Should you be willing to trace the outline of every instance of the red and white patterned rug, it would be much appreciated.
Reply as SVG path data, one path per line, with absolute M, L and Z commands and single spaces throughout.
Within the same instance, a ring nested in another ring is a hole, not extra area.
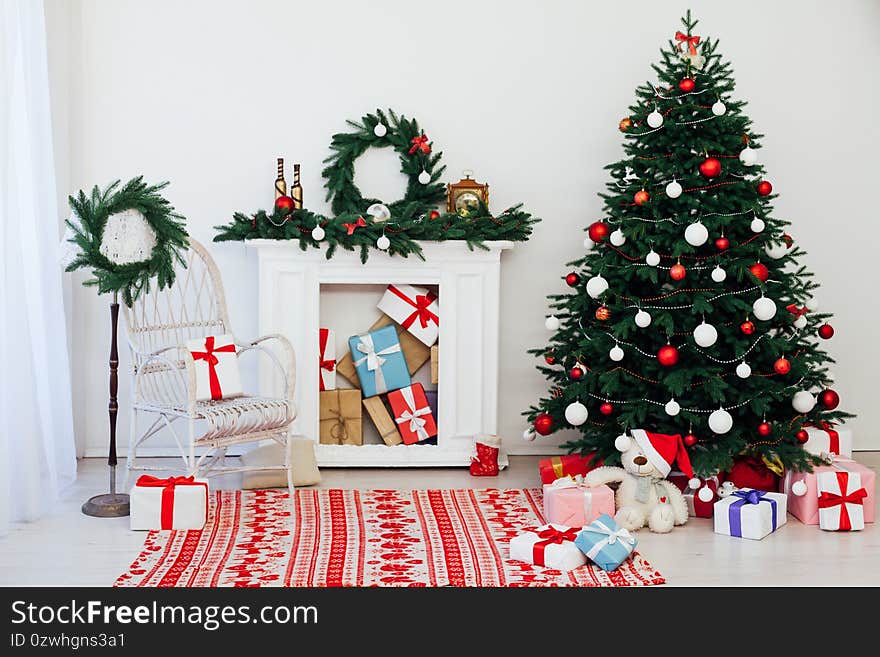
M 296 513 L 291 516 L 287 490 L 217 491 L 208 525 L 201 531 L 149 531 L 142 551 L 128 571 L 114 585 L 129 587 L 273 586 L 472 586 L 476 587 L 541 586 L 640 586 L 666 583 L 664 577 L 637 553 L 616 571 L 607 573 L 591 564 L 566 573 L 507 559 L 509 539 L 523 531 L 543 523 L 541 489 L 479 490 L 376 490 L 300 489 L 295 494 Z

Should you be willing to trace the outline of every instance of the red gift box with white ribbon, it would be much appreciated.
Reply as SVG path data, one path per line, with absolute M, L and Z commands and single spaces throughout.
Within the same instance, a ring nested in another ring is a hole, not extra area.
M 323 328 L 319 328 L 319 391 L 336 390 L 336 355 L 335 332 L 329 329 Z
M 427 400 L 423 386 L 419 383 L 415 383 L 409 386 L 388 393 L 388 401 L 392 408 L 393 414 L 402 438 L 405 444 L 412 444 L 424 441 L 437 435 L 436 423 Z

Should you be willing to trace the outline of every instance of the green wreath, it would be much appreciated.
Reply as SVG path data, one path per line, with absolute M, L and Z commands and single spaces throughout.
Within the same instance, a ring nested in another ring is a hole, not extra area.
M 408 217 L 423 214 L 443 200 L 445 196 L 445 186 L 437 181 L 445 169 L 445 165 L 435 169 L 443 153 L 433 151 L 432 145 L 416 120 L 397 115 L 390 109 L 387 114 L 378 109 L 375 114 L 366 114 L 359 123 L 350 120 L 346 121 L 356 131 L 333 135 L 330 147 L 333 152 L 323 163 L 329 163 L 322 172 L 327 190 L 326 200 L 330 201 L 333 212 L 337 215 L 349 213 L 364 214 L 372 204 L 383 203 L 389 208 L 392 217 L 403 216 Z M 409 178 L 404 198 L 390 203 L 377 199 L 365 199 L 354 182 L 354 161 L 372 147 L 390 147 L 399 154 L 402 173 Z
M 188 246 L 188 235 L 184 226 L 184 219 L 159 193 L 168 183 L 149 185 L 139 176 L 127 182 L 120 189 L 118 180 L 106 187 L 102 193 L 96 185 L 88 197 L 81 189 L 78 195 L 69 197 L 69 203 L 74 216 L 66 221 L 70 235 L 68 241 L 77 246 L 79 250 L 66 267 L 68 273 L 81 268 L 90 269 L 94 278 L 87 280 L 83 284 L 97 286 L 99 293 L 118 292 L 128 307 L 144 291 L 149 291 L 151 278 L 156 277 L 160 290 L 174 282 L 174 263 L 186 264 L 180 252 Z M 108 220 L 111 216 L 127 210 L 140 211 L 155 234 L 156 242 L 148 259 L 136 262 L 116 263 L 102 253 L 101 246 Z

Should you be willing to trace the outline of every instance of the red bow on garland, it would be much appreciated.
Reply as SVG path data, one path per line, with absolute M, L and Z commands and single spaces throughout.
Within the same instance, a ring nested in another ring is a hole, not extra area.
M 785 308 L 796 317 L 804 316 L 809 310 L 805 307 L 798 309 L 796 304 L 790 304 Z
M 208 336 L 205 340 L 205 345 L 206 351 L 202 352 L 193 351 L 191 354 L 194 360 L 204 360 L 208 362 L 209 383 L 212 401 L 222 399 L 222 389 L 216 371 L 216 366 L 219 362 L 218 358 L 214 354 L 217 352 L 228 352 L 235 353 L 235 345 L 231 343 L 230 344 L 215 348 L 215 340 L 214 336 Z
M 548 545 L 555 544 L 561 544 L 567 541 L 574 541 L 577 536 L 578 530 L 573 528 L 562 531 L 556 529 L 551 526 L 544 530 L 536 532 L 539 538 L 544 540 L 536 542 L 533 546 L 533 559 L 536 565 L 545 566 L 545 550 Z
M 686 42 L 690 55 L 696 55 L 697 51 L 695 46 L 699 44 L 701 37 L 696 35 L 690 36 L 691 35 L 686 35 L 680 31 L 676 31 L 675 38 L 679 43 L 679 49 L 682 49 Z
M 840 495 L 828 491 L 824 491 L 819 495 L 817 507 L 821 509 L 841 505 L 840 516 L 840 523 L 839 530 L 844 531 L 850 531 L 852 527 L 846 504 L 850 504 L 863 505 L 864 500 L 867 496 L 867 492 L 865 488 L 861 488 L 848 494 Z M 845 493 L 848 482 L 848 473 L 838 472 L 837 477 L 838 482 L 841 492 Z
M 363 217 L 358 217 L 357 221 L 353 223 L 343 223 L 343 225 L 347 230 L 347 236 L 352 236 L 357 227 L 363 227 L 367 226 L 367 224 Z
M 424 133 L 420 136 L 417 136 L 411 139 L 411 146 L 408 152 L 412 154 L 419 150 L 425 154 L 430 154 L 431 148 L 428 143 L 428 139 Z

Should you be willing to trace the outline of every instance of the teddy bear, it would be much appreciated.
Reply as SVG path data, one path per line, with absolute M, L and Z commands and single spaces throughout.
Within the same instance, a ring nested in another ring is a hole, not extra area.
M 688 509 L 686 501 L 680 490 L 666 478 L 674 461 L 690 479 L 690 485 L 695 489 L 700 483 L 694 477 L 688 455 L 680 435 L 670 435 L 650 433 L 640 429 L 630 431 L 632 438 L 624 434 L 615 439 L 615 447 L 622 452 L 621 459 L 622 467 L 604 466 L 594 469 L 585 476 L 584 483 L 590 487 L 619 482 L 615 498 L 617 511 L 615 517 L 617 523 L 628 530 L 634 531 L 647 525 L 652 532 L 668 533 L 677 525 L 684 525 L 688 519 Z

